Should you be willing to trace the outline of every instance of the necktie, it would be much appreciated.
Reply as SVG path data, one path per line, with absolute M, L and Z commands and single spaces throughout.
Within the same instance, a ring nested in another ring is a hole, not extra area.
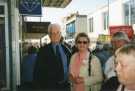
M 64 73 L 64 79 L 68 78 L 67 77 L 67 60 L 66 56 L 64 52 L 61 51 L 63 51 L 61 47 L 60 49 L 61 46 L 60 45 L 56 45 L 56 55 L 59 61 L 61 61 L 63 65 Z
M 58 60 L 62 61 L 61 56 L 59 45 L 56 45 L 56 55 L 58 59 Z

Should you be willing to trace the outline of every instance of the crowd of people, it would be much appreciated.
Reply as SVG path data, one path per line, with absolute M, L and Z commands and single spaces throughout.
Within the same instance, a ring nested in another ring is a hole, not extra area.
M 100 44 L 98 41 L 97 44 L 99 44 L 94 51 L 89 48 L 91 43 L 90 44 L 90 39 L 86 33 L 82 32 L 77 34 L 76 38 L 75 39 L 75 45 L 72 47 L 63 41 L 63 38 L 61 34 L 61 28 L 59 24 L 53 23 L 55 24 L 50 24 L 48 28 L 48 34 L 50 38 L 51 42 L 47 44 L 38 50 L 32 46 L 28 50 L 28 54 L 23 58 L 22 65 L 21 75 L 22 79 L 21 89 L 24 90 L 28 89 L 32 91 L 135 91 L 135 47 L 134 43 L 131 42 L 126 33 L 122 32 L 117 32 L 113 35 L 111 40 L 111 44 L 106 44 L 101 48 Z

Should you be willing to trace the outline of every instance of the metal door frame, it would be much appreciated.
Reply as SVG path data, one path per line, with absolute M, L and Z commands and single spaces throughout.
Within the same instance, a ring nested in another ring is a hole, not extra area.
M 0 6 L 4 6 L 4 14 L 2 15 L 0 15 L 0 17 L 3 17 L 5 21 L 5 48 L 6 46 L 5 51 L 6 49 L 5 55 L 6 59 L 5 57 L 6 65 L 6 87 L 3 88 L 5 89 L 10 89 L 10 74 L 9 65 L 10 67 L 9 63 L 10 65 L 9 58 L 10 58 L 9 53 L 9 36 L 8 32 L 9 34 L 8 29 L 8 14 L 7 10 L 8 12 L 7 6 L 7 2 L 0 1 Z

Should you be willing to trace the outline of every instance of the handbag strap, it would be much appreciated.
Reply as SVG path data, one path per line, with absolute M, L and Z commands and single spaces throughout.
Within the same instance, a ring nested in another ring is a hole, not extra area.
M 89 55 L 88 68 L 88 75 L 91 76 L 91 64 L 92 54 L 91 51 Z

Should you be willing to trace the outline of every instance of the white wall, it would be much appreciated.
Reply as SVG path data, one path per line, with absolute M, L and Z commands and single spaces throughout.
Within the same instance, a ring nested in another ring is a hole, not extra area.
M 89 36 L 92 38 L 97 38 L 99 34 L 106 34 L 109 32 L 106 30 L 104 30 L 103 17 L 103 12 L 104 12 L 108 11 L 108 7 L 103 7 L 105 6 L 101 7 L 93 12 L 93 13 L 88 14 L 88 28 Z M 94 30 L 93 28 L 93 32 L 89 32 L 89 18 L 90 18 L 93 17 L 93 24 L 94 22 L 93 26 Z
M 50 43 L 50 40 L 49 35 L 44 36 L 41 40 L 42 42 L 43 43 L 48 43 L 46 44 Z
M 109 5 L 109 23 L 110 27 L 112 25 L 123 25 L 124 23 L 124 13 L 123 9 L 124 11 L 123 7 L 122 2 L 121 0 L 117 0 L 117 1 L 112 3 L 112 4 Z

